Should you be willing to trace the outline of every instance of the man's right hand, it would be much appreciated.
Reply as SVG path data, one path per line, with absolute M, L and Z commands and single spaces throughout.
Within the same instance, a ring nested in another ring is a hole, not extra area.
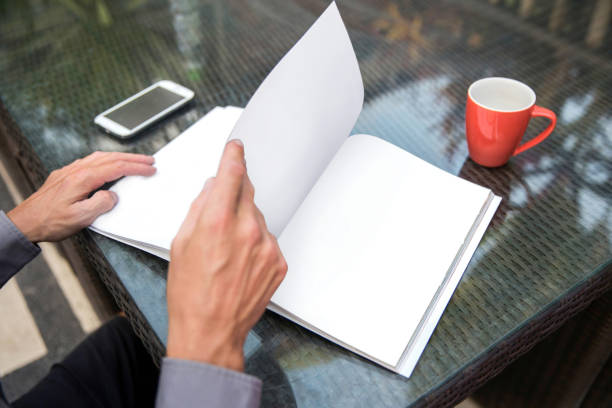
M 239 371 L 244 369 L 243 347 L 247 334 L 263 313 L 270 299 L 286 274 L 287 265 L 274 237 L 267 229 L 264 218 L 253 202 L 254 189 L 247 175 L 242 142 L 232 140 L 226 146 L 216 177 L 208 180 L 199 196 L 195 199 L 187 216 L 172 244 L 167 286 L 169 325 L 167 352 L 168 357 L 199 361 Z

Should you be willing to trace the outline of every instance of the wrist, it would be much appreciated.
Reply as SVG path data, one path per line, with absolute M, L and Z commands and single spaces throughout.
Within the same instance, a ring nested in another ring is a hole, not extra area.
M 32 222 L 31 217 L 29 217 L 21 211 L 19 205 L 6 214 L 9 219 L 24 236 L 31 242 L 36 243 L 40 241 L 38 230 L 37 226 Z
M 170 332 L 168 338 L 167 348 L 166 353 L 168 357 L 201 362 L 240 372 L 244 371 L 244 359 L 242 346 L 232 341 L 229 337 L 216 333 L 212 337 L 210 334 L 206 335 L 195 335 L 183 332 L 182 333 Z

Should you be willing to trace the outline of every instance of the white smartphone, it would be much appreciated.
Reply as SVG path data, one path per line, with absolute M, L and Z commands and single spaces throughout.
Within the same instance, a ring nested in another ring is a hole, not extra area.
M 121 138 L 128 138 L 137 133 L 141 130 L 184 105 L 193 98 L 194 92 L 171 81 L 163 80 L 152 85 L 100 114 L 94 119 L 94 123 L 100 126 L 109 132 Z

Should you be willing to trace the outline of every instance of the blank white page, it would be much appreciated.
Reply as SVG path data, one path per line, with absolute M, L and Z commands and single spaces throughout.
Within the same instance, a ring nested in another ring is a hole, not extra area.
M 264 215 L 270 232 L 278 236 L 336 152 L 349 135 L 361 110 L 363 99 L 363 85 L 356 57 L 336 5 L 333 2 L 269 74 L 252 97 L 230 136 L 244 141 L 248 171 L 255 188 L 255 202 Z
M 109 189 L 117 193 L 119 201 L 113 210 L 97 218 L 91 226 L 93 230 L 115 238 L 125 238 L 121 241 L 158 255 L 160 249 L 169 250 L 172 241 L 184 219 L 192 202 L 201 190 L 206 180 L 215 175 L 226 140 L 242 111 L 240 108 L 230 107 L 223 108 L 217 107 L 160 150 L 154 155 L 157 172 L 152 177 L 133 176 L 122 179 Z M 136 244 L 142 242 L 154 247 L 151 251 Z
M 289 266 L 286 278 L 272 298 L 274 304 L 359 352 L 394 368 L 489 196 L 489 190 L 447 173 L 387 142 L 371 136 L 355 135 L 346 141 L 286 227 L 279 239 L 280 246 Z

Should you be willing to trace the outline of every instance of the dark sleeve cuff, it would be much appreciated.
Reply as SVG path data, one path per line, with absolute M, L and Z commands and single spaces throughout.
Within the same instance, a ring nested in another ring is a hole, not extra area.
M 171 358 L 167 357 L 163 359 L 157 394 L 156 408 L 177 407 L 208 407 L 213 408 L 220 407 L 253 408 L 259 407 L 260 402 L 262 382 L 257 378 L 250 375 L 199 362 Z
M 28 240 L 12 222 L 4 212 L 0 210 L 0 288 L 16 273 L 27 263 L 40 253 L 40 248 Z

